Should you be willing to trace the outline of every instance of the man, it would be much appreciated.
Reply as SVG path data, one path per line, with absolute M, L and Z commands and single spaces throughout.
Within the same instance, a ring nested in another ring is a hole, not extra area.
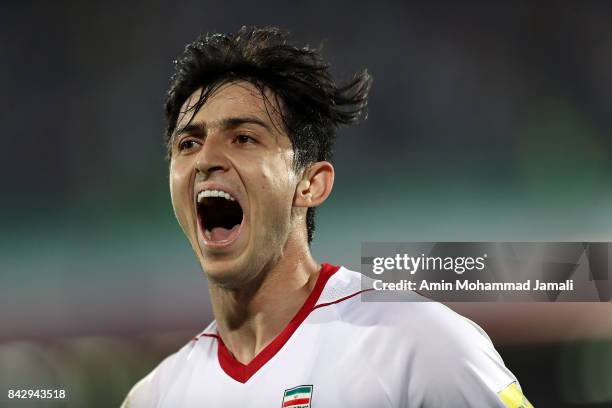
M 170 159 L 170 187 L 174 212 L 207 277 L 215 321 L 173 356 L 169 357 L 132 389 L 123 405 L 127 407 L 343 407 L 483 407 L 528 406 L 513 375 L 507 370 L 482 329 L 436 302 L 365 303 L 360 301 L 360 274 L 314 260 L 308 248 L 314 233 L 314 211 L 331 193 L 335 171 L 329 161 L 338 125 L 354 123 L 364 116 L 371 79 L 365 71 L 344 86 L 337 88 L 317 50 L 292 47 L 277 29 L 242 29 L 235 34 L 206 36 L 189 45 L 177 63 L 166 105 L 168 155 Z

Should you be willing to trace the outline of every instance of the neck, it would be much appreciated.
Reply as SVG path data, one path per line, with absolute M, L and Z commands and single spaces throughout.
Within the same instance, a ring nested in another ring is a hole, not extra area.
M 258 281 L 237 290 L 232 290 L 209 284 L 212 305 L 219 334 L 226 346 L 240 363 L 247 364 L 283 330 L 302 306 L 314 288 L 321 267 L 313 258 L 307 245 L 297 244 L 289 238 L 280 258 L 270 263 L 258 274 Z

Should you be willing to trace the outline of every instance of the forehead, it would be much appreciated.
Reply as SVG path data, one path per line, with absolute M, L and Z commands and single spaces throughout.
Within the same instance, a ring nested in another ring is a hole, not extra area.
M 175 129 L 179 129 L 190 122 L 197 121 L 203 121 L 210 125 L 220 122 L 224 119 L 235 117 L 254 116 L 268 124 L 273 133 L 278 133 L 286 136 L 280 112 L 281 106 L 274 93 L 268 89 L 264 89 L 263 93 L 259 88 L 249 82 L 243 81 L 237 81 L 224 84 L 213 90 L 208 96 L 204 104 L 196 111 L 198 102 L 203 92 L 202 88 L 196 89 L 183 104 L 180 111 Z

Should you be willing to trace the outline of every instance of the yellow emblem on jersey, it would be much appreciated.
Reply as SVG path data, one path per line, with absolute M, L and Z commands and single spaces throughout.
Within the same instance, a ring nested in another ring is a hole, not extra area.
M 521 390 L 516 382 L 513 382 L 504 389 L 498 393 L 499 396 L 508 408 L 534 408 L 532 404 L 526 399 Z

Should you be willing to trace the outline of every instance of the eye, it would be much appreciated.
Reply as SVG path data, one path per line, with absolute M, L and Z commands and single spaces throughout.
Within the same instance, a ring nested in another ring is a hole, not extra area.
M 234 140 L 236 142 L 235 143 L 243 145 L 246 144 L 253 144 L 257 143 L 256 139 L 250 136 L 241 134 L 242 135 L 237 135 Z
M 178 150 L 182 152 L 185 151 L 189 151 L 193 149 L 200 143 L 196 141 L 191 139 L 186 139 L 179 142 L 178 146 Z

